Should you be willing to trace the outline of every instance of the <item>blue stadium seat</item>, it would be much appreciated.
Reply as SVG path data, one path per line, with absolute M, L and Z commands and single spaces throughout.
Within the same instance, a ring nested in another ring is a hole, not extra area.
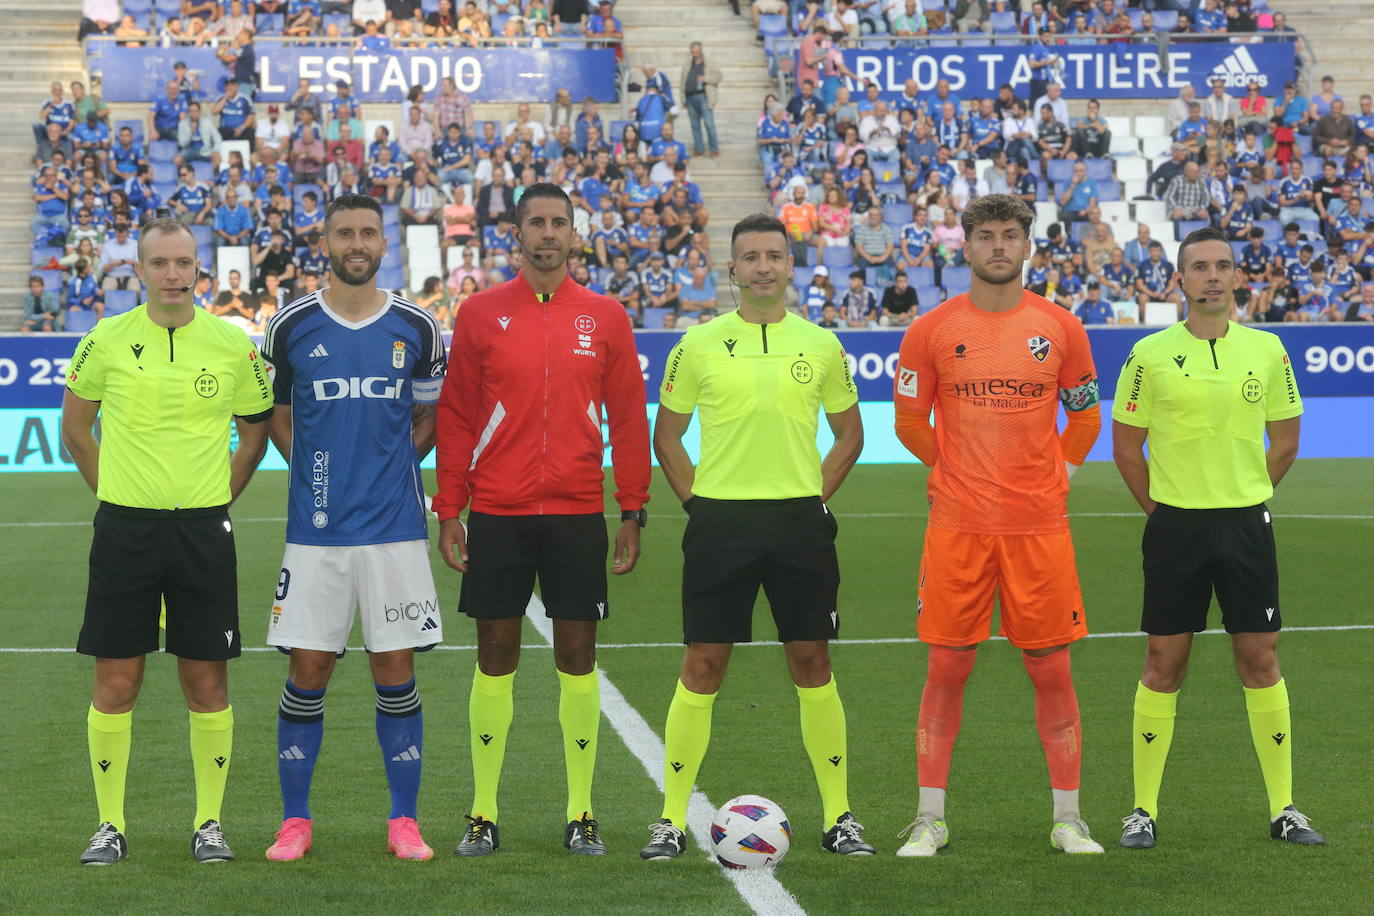
M 163 185 L 170 184 L 175 186 L 178 177 L 176 168 L 171 162 L 155 161 L 151 163 L 154 185 Z
M 943 295 L 940 288 L 933 285 L 916 287 L 918 315 L 924 315 L 943 301 Z
M 911 286 L 916 288 L 925 287 L 932 287 L 935 285 L 934 274 L 934 269 L 929 267 L 909 267 L 905 271 Z
M 153 5 L 152 0 L 124 0 L 122 7 L 123 12 L 129 14 L 134 15 L 145 14 L 151 12 Z
M 153 189 L 162 199 L 165 205 L 175 191 L 177 186 L 176 181 L 159 181 L 155 180 L 153 183 Z M 159 165 L 153 166 L 156 176 L 156 170 L 165 166 Z M 166 166 L 168 168 L 172 167 Z
M 1281 241 L 1283 233 L 1281 221 L 1270 219 L 1256 221 L 1255 225 L 1263 229 L 1265 234 L 1264 239 L 1265 242 L 1274 243 Z
M 883 216 L 884 222 L 900 227 L 912 221 L 912 214 L 911 207 L 904 203 L 888 203 L 883 205 Z
M 1098 185 L 1099 194 L 1098 197 L 1099 202 L 1111 202 L 1120 201 L 1122 192 L 1120 183 L 1114 180 L 1099 180 Z
M 1179 14 L 1174 10 L 1156 9 L 1153 16 L 1154 23 L 1156 32 L 1171 32 L 1177 27 Z
M 163 140 L 154 140 L 149 144 L 147 152 L 150 162 L 157 163 L 172 163 L 179 151 L 178 145 L 174 142 Z
M 1074 162 L 1064 159 L 1055 159 L 1049 161 L 1046 166 L 1046 176 L 1049 181 L 1056 184 L 1070 180 L 1072 175 Z
M 1249 243 L 1242 241 L 1232 240 L 1230 244 L 1233 251 L 1233 257 L 1238 261 L 1242 256 L 1243 250 L 1247 245 Z
M 1088 230 L 1090 224 L 1084 221 L 1070 223 L 1070 234 L 1073 241 L 1081 243 L 1087 234 Z
M 1325 160 L 1321 157 L 1316 155 L 1303 155 L 1301 159 L 1304 169 L 1305 175 L 1315 181 L 1317 178 L 1321 177 L 1323 166 Z
M 1321 233 L 1321 224 L 1319 220 L 1296 220 L 1301 236 L 1310 240 L 1318 237 Z
M 1200 220 L 1180 220 L 1175 223 L 1175 227 L 1176 238 L 1183 239 L 1191 232 L 1209 225 L 1208 221 Z
M 62 270 L 56 270 L 42 269 L 31 272 L 43 278 L 44 286 L 46 292 L 59 292 L 66 277 L 66 272 Z
M 426 15 L 433 13 L 438 12 L 439 8 L 439 0 L 422 0 L 421 5 L 422 9 Z
M 1084 160 L 1088 177 L 1096 181 L 1111 180 L 1113 177 L 1113 165 L 1112 160 L 1108 158 L 1102 159 L 1090 159 Z
M 350 16 L 346 13 L 332 13 L 323 15 L 321 33 L 326 33 L 331 25 L 337 25 L 341 35 L 348 36 L 352 34 L 352 26 Z
M 62 247 L 50 246 L 36 246 L 32 249 L 31 256 L 31 266 L 36 267 L 41 267 L 49 263 L 54 258 L 60 258 L 64 253 Z
M 941 282 L 947 296 L 954 296 L 966 292 L 971 284 L 971 268 L 964 266 L 945 266 L 941 273 Z
M 822 256 L 822 263 L 833 270 L 849 268 L 852 264 L 852 252 L 849 246 L 843 247 L 825 247 Z
M 1127 12 L 1133 31 L 1140 32 L 1143 20 L 1143 10 L 1135 8 L 1129 8 Z
M 180 0 L 155 0 L 154 4 L 160 19 L 175 17 L 180 15 Z
M 202 182 L 210 182 L 214 176 L 212 164 L 206 161 L 199 160 L 192 162 L 192 167 L 197 181 Z
M 106 309 L 104 315 L 111 316 L 118 315 L 133 310 L 139 303 L 139 294 L 132 290 L 113 289 L 105 291 L 104 296 Z
M 625 127 L 636 123 L 632 120 L 619 119 L 610 121 L 607 129 L 609 134 L 604 139 L 613 146 L 613 145 L 621 140 Z
M 212 229 L 209 225 L 193 224 L 188 227 L 195 240 L 198 247 L 206 246 L 212 244 Z
M 794 266 L 793 277 L 793 285 L 800 290 L 804 290 L 809 284 L 814 274 L 814 270 L 806 266 Z
M 648 307 L 643 310 L 642 327 L 645 329 L 663 329 L 666 315 L 672 312 L 672 309 L 663 307 Z
M 86 334 L 95 327 L 98 318 L 94 311 L 82 309 L 83 310 L 66 310 L 64 328 L 69 333 Z
M 786 37 L 789 33 L 786 16 L 779 14 L 766 14 L 760 16 L 759 25 L 759 31 L 766 37 Z
M 992 26 L 993 34 L 1003 35 L 1018 34 L 1019 30 L 1015 12 L 1008 11 L 1004 12 L 992 12 L 988 23 Z
M 269 36 L 281 35 L 284 31 L 285 21 L 284 15 L 280 13 L 258 13 L 255 20 L 257 34 Z
M 865 283 L 868 287 L 876 289 L 879 285 L 878 280 L 878 269 L 872 266 L 864 267 L 865 275 Z
M 1312 155 L 1312 139 L 1310 135 L 1298 134 L 1295 137 L 1295 145 L 1299 153 L 1304 156 Z
M 389 267 L 400 268 L 403 262 L 401 254 L 401 246 L 397 245 L 389 245 L 381 260 L 381 267 Z
M 215 274 L 215 258 L 214 249 L 211 243 L 197 246 L 197 256 L 201 269 L 211 274 Z
M 378 286 L 387 289 L 404 289 L 403 271 L 399 268 L 380 268 L 376 274 Z
M 905 202 L 906 196 L 906 187 L 901 181 L 878 181 L 876 188 L 884 200 L 891 202 Z M 901 168 L 893 166 L 892 174 L 897 174 Z M 879 167 L 875 167 L 875 174 L 879 171 Z M 908 216 L 910 211 L 908 207 Z
M 142 143 L 144 138 L 144 121 L 137 119 L 123 119 L 116 121 L 113 133 L 113 139 L 117 141 L 120 129 L 127 126 L 131 129 L 133 139 L 135 143 Z

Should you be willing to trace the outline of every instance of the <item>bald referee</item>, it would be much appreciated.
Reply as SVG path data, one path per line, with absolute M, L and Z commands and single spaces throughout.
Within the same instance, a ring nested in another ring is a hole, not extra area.
M 1278 665 L 1277 644 L 1281 623 L 1277 563 L 1271 515 L 1265 504 L 1297 456 L 1302 405 L 1288 357 L 1278 336 L 1228 320 L 1237 286 L 1245 281 L 1223 232 L 1205 227 L 1188 234 L 1178 251 L 1178 279 L 1189 306 L 1187 320 L 1140 339 L 1122 369 L 1113 410 L 1114 459 L 1127 486 L 1148 516 L 1143 537 L 1144 597 L 1142 628 L 1148 635 L 1146 661 L 1135 699 L 1133 728 L 1135 809 L 1124 821 L 1123 848 L 1153 848 L 1157 841 L 1158 796 L 1173 734 L 1178 694 L 1186 674 L 1193 634 L 1206 629 L 1208 608 L 1215 590 L 1244 692 L 1251 733 L 1268 796 L 1271 838 L 1303 846 L 1325 843 L 1292 802 L 1291 730 L 1288 694 Z
M 668 357 L 653 442 L 664 475 L 687 511 L 682 592 L 685 653 L 665 729 L 664 806 L 641 857 L 647 860 L 677 859 L 684 851 L 687 805 L 710 739 L 712 710 L 734 643 L 752 641 L 752 611 L 761 586 L 767 596 L 799 699 L 802 740 L 818 783 L 823 811 L 822 849 L 845 856 L 874 854 L 848 807 L 845 714 L 831 669 L 827 642 L 837 636 L 839 571 L 834 545 L 838 525 L 826 505 L 856 462 L 864 443 L 858 397 L 841 344 L 834 334 L 786 310 L 784 295 L 794 273 L 789 241 L 783 222 L 757 214 L 740 221 L 733 230 L 730 279 L 740 290 L 740 308 L 687 331 Z M 701 455 L 695 468 L 681 441 L 695 411 L 701 415 Z M 819 413 L 823 411 L 836 440 L 823 460 L 816 447 Z
M 88 744 L 101 824 L 79 861 L 88 865 L 111 865 L 128 856 L 123 807 L 131 738 L 132 710 L 142 684 L 146 654 L 158 651 L 160 606 L 166 604 L 166 651 L 177 656 L 181 686 L 190 712 L 190 745 L 197 795 L 191 853 L 199 863 L 233 860 L 220 826 L 220 810 L 231 757 L 233 717 L 228 701 L 226 660 L 240 655 L 235 548 L 227 507 L 247 484 L 265 450 L 273 394 L 256 348 L 241 329 L 192 305 L 192 290 L 198 271 L 195 239 L 182 223 L 171 218 L 148 221 L 140 233 L 137 271 L 149 300 L 126 314 L 102 320 L 78 345 L 68 371 L 61 426 L 63 442 L 99 502 L 94 522 L 85 617 L 76 650 L 96 658 L 94 690 L 88 717 Z M 231 420 L 238 433 L 238 449 L 229 453 Z M 101 418 L 101 441 L 92 434 L 97 415 Z

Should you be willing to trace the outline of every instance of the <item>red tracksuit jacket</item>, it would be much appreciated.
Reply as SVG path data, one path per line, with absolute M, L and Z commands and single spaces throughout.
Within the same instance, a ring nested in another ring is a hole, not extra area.
M 438 492 L 433 504 L 440 521 L 456 517 L 470 502 L 473 510 L 496 515 L 587 514 L 603 512 L 603 472 L 602 405 L 609 423 L 616 499 L 622 510 L 637 510 L 647 502 L 651 470 L 645 387 L 630 322 L 621 305 L 566 278 L 547 303 L 541 303 L 521 273 L 513 280 L 471 296 L 456 314 L 447 374 L 437 409 L 436 430 Z

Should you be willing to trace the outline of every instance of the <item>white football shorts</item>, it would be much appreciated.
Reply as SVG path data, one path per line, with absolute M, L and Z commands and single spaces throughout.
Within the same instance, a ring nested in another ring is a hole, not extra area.
M 429 545 L 426 539 L 369 545 L 323 546 L 287 543 L 268 626 L 267 644 L 282 647 L 338 652 L 346 648 L 356 609 L 360 611 L 364 646 L 373 653 L 430 646 L 442 642 L 442 623 L 429 560 Z

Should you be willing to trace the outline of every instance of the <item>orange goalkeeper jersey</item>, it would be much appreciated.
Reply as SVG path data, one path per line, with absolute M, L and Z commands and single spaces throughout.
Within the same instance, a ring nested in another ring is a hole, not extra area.
M 967 294 L 954 297 L 914 322 L 904 334 L 894 389 L 898 424 L 914 418 L 924 422 L 933 404 L 938 457 L 928 479 L 929 525 L 952 531 L 991 534 L 1033 534 L 1067 529 L 1066 500 L 1068 485 L 1057 422 L 1060 401 L 1068 411 L 1099 411 L 1096 374 L 1086 332 L 1075 316 L 1037 295 L 1026 291 L 1017 306 L 1006 312 L 988 312 L 973 305 Z

